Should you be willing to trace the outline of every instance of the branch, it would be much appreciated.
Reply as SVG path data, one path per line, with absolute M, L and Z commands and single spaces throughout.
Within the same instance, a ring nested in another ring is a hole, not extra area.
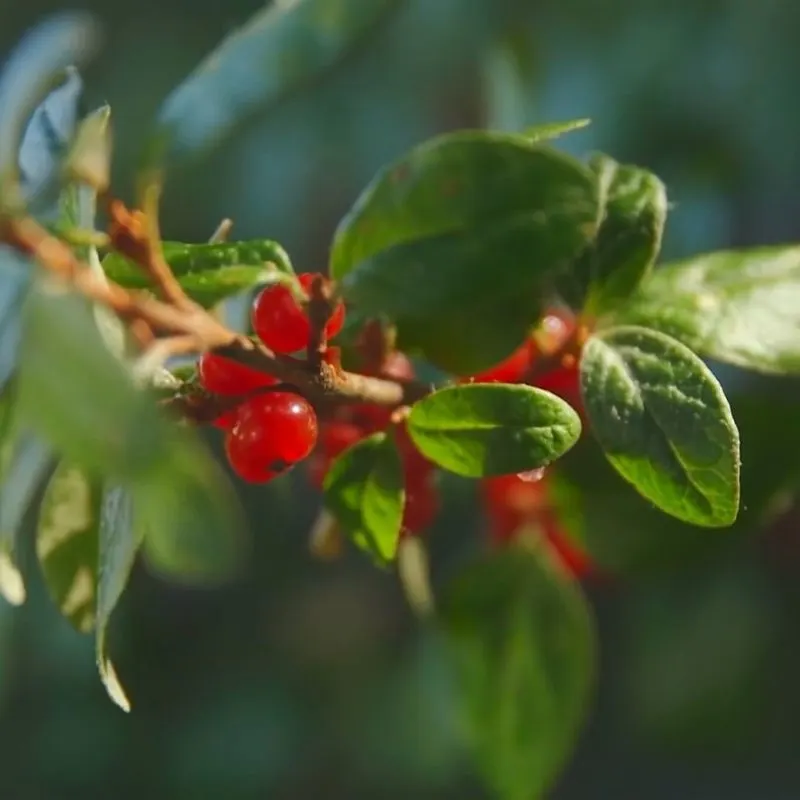
M 307 349 L 308 364 L 317 369 L 323 362 L 327 345 L 326 326 L 334 310 L 326 288 L 324 278 L 320 273 L 313 277 L 309 291 L 309 298 L 307 308 L 307 313 L 310 325 L 310 334 Z
M 291 357 L 275 353 L 261 343 L 229 329 L 209 312 L 188 298 L 158 250 L 144 244 L 146 226 L 140 212 L 130 212 L 121 204 L 114 203 L 115 213 L 111 236 L 115 246 L 123 245 L 125 255 L 136 260 L 153 279 L 164 299 L 160 300 L 144 292 L 131 291 L 95 273 L 75 255 L 69 246 L 50 234 L 31 218 L 0 218 L 0 239 L 34 259 L 49 273 L 92 301 L 108 308 L 129 324 L 175 338 L 165 348 L 176 347 L 184 354 L 193 348 L 196 352 L 211 351 L 274 377 L 294 387 L 313 404 L 324 405 L 332 403 L 366 403 L 391 407 L 410 405 L 431 391 L 430 387 L 414 382 L 401 382 L 344 372 L 323 361 L 300 361 Z

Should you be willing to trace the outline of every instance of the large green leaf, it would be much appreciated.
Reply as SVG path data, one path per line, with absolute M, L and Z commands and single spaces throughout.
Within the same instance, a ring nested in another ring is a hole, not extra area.
M 345 534 L 361 549 L 367 552 L 378 564 L 386 564 L 395 558 L 403 514 L 404 490 L 402 465 L 393 438 L 378 432 L 350 447 L 335 460 L 325 479 L 325 504 L 337 520 Z
M 656 328 L 674 337 L 702 355 L 742 367 L 767 373 L 800 374 L 800 246 L 781 246 L 711 253 L 660 267 L 650 276 L 630 302 L 614 315 L 613 323 L 639 325 Z
M 109 484 L 105 488 L 100 511 L 96 621 L 96 657 L 99 674 L 110 698 L 125 711 L 130 711 L 130 704 L 107 652 L 106 633 L 111 616 L 125 588 L 141 542 L 141 527 L 134 518 L 134 512 L 130 493 L 121 487 Z
M 36 549 L 46 585 L 52 598 L 63 614 L 80 632 L 87 633 L 93 629 L 95 619 L 97 588 L 98 543 L 102 492 L 99 483 L 89 478 L 82 470 L 62 461 L 49 483 L 40 507 L 36 543 Z
M 98 333 L 91 307 L 80 298 L 50 286 L 42 286 L 31 292 L 26 310 L 19 373 L 18 404 L 21 417 L 38 433 L 72 461 L 96 474 L 123 477 L 137 475 L 160 462 L 165 447 L 164 428 L 171 426 L 159 413 L 151 398 L 136 389 L 126 369 L 107 349 Z
M 574 305 L 593 316 L 614 308 L 631 295 L 650 270 L 659 252 L 667 211 L 667 199 L 664 184 L 653 173 L 635 166 L 623 165 L 604 155 L 597 155 L 590 164 L 596 174 L 603 206 L 603 219 L 597 237 L 577 263 L 569 269 L 560 282 L 565 294 Z
M 640 493 L 664 511 L 692 524 L 715 527 L 731 525 L 737 517 L 739 506 L 739 435 L 723 390 L 709 369 L 688 348 L 666 335 L 645 328 L 625 327 L 610 329 L 588 341 L 581 362 L 581 382 L 584 404 L 594 431 L 610 462 Z
M 581 429 L 580 419 L 570 405 L 549 392 L 522 385 L 494 384 L 472 384 L 444 388 L 414 404 L 408 420 L 408 431 L 417 448 L 428 458 L 440 466 L 457 474 L 473 478 L 522 472 L 545 466 L 563 455 L 578 439 Z
M 157 572 L 172 580 L 193 584 L 211 585 L 229 580 L 242 568 L 247 551 L 246 527 L 242 512 L 230 482 L 213 458 L 193 439 L 175 428 L 161 466 L 135 483 L 132 488 L 138 525 L 142 526 L 144 537 L 143 551 L 149 565 Z
M 512 546 L 465 570 L 446 590 L 440 605 L 444 632 L 452 655 L 469 740 L 484 778 L 501 800 L 539 800 L 549 788 L 571 754 L 587 711 L 595 665 L 595 639 L 589 611 L 577 585 L 549 559 L 543 547 L 531 552 Z
M 396 322 L 400 345 L 420 352 L 439 367 L 462 373 L 483 369 L 512 352 L 541 313 L 540 290 L 553 273 L 584 249 L 595 233 L 599 211 L 596 185 L 590 173 L 577 161 L 514 135 L 468 131 L 439 137 L 411 151 L 405 158 L 381 171 L 338 227 L 331 256 L 331 274 L 341 281 L 343 294 L 366 314 L 385 315 Z
M 400 0 L 298 0 L 294 2 L 272 4 L 255 14 L 243 28 L 227 37 L 166 100 L 160 111 L 155 135 L 157 152 L 171 152 L 173 162 L 177 156 L 188 156 L 209 148 L 258 111 L 262 113 L 299 87 L 322 76 L 366 36 L 373 27 L 400 4 Z
M 278 243 L 270 240 L 250 240 L 230 243 L 202 244 L 187 244 L 175 242 L 164 242 L 163 247 L 164 256 L 183 288 L 191 298 L 205 307 L 212 307 L 227 298 L 240 293 L 281 273 L 291 275 L 293 271 L 289 256 Z M 109 279 L 126 287 L 138 289 L 151 289 L 152 285 L 141 268 L 118 253 L 110 253 L 103 259 L 103 268 Z

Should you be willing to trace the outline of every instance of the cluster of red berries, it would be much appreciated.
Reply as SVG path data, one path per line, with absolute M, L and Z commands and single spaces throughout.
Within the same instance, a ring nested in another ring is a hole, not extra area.
M 402 521 L 402 535 L 418 534 L 431 525 L 439 509 L 439 499 L 435 481 L 434 465 L 420 454 L 412 442 L 403 423 L 392 425 L 392 410 L 380 406 L 367 404 L 354 404 L 337 408 L 332 419 L 322 425 L 317 449 L 309 460 L 309 475 L 312 483 L 320 487 L 334 459 L 350 446 L 373 433 L 388 430 L 394 437 L 402 462 L 405 486 L 405 502 Z M 365 371 L 365 374 L 389 379 L 409 381 L 414 378 L 413 366 L 407 357 L 397 350 L 386 356 L 378 369 Z
M 290 391 L 267 391 L 277 383 L 275 378 L 214 354 L 205 353 L 198 363 L 198 374 L 201 385 L 209 392 L 222 397 L 235 397 L 253 393 L 258 393 L 217 418 L 213 423 L 225 431 L 225 448 L 230 465 L 241 478 L 250 482 L 266 482 L 285 472 L 310 454 L 316 445 L 318 434 L 318 423 L 315 411 L 303 397 Z M 306 310 L 296 299 L 291 289 L 282 284 L 273 284 L 261 291 L 254 301 L 251 317 L 254 330 L 264 344 L 277 353 L 290 354 L 305 348 L 308 344 L 311 330 Z M 325 336 L 330 339 L 339 333 L 344 323 L 345 308 L 338 302 L 325 327 Z M 298 276 L 300 286 L 307 292 L 315 278 L 310 272 Z
M 402 535 L 416 535 L 431 525 L 440 507 L 433 465 L 415 448 L 402 421 L 392 422 L 392 409 L 370 404 L 349 404 L 335 408 L 330 419 L 319 424 L 313 407 L 300 395 L 276 387 L 277 379 L 209 352 L 198 362 L 199 381 L 208 392 L 223 398 L 253 395 L 213 421 L 225 431 L 225 448 L 231 467 L 243 479 L 252 482 L 267 482 L 306 458 L 311 482 L 320 488 L 333 461 L 346 449 L 373 433 L 384 431 L 394 437 L 402 462 L 405 485 L 405 503 L 402 522 Z M 568 568 L 579 577 L 587 572 L 589 563 L 563 532 L 550 497 L 549 482 L 542 469 L 532 473 L 502 476 L 481 481 L 481 493 L 490 526 L 490 538 L 497 546 L 512 540 L 521 529 L 532 527 L 541 531 Z M 557 394 L 582 413 L 576 358 L 568 353 L 552 364 L 552 353 L 561 352 L 564 342 L 575 340 L 575 321 L 554 312 L 546 316 L 537 334 L 524 342 L 511 356 L 485 372 L 461 380 L 465 382 L 527 383 Z M 306 309 L 287 286 L 275 283 L 259 293 L 252 307 L 252 325 L 260 340 L 276 353 L 291 354 L 308 347 L 311 330 Z M 383 363 L 363 374 L 409 382 L 416 376 L 410 360 L 394 349 L 378 359 Z M 326 340 L 336 336 L 344 324 L 345 308 L 338 302 L 324 330 Z M 308 291 L 316 277 L 308 272 L 297 277 L 303 290 Z
M 540 531 L 568 570 L 578 577 L 586 575 L 592 569 L 587 556 L 574 545 L 562 527 L 553 503 L 551 484 L 544 469 L 517 475 L 506 475 L 485 479 L 481 483 L 481 496 L 488 519 L 490 538 L 494 544 L 500 546 L 510 541 L 524 529 L 529 528 Z M 563 344 L 576 338 L 576 324 L 571 318 L 555 312 L 545 317 L 537 335 L 529 339 L 504 361 L 483 373 L 466 380 L 474 382 L 526 383 L 548 391 L 564 399 L 583 417 L 579 381 L 576 355 L 568 353 L 540 373 L 537 367 L 552 360 L 551 354 L 560 352 Z

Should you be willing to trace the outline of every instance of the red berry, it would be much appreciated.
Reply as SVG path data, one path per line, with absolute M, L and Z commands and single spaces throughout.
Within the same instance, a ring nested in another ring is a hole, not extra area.
M 552 513 L 545 523 L 545 535 L 559 559 L 570 574 L 579 579 L 591 574 L 593 568 L 589 557 L 575 545 L 566 532 L 562 530 Z
M 531 366 L 537 355 L 537 349 L 533 340 L 527 340 L 518 347 L 512 354 L 502 361 L 489 369 L 467 380 L 479 383 L 497 382 L 508 383 L 514 383 L 520 381 Z
M 208 391 L 217 394 L 230 396 L 244 394 L 277 383 L 277 379 L 270 375 L 260 372 L 227 358 L 208 352 L 202 355 L 198 363 L 198 374 L 201 385 Z
M 231 430 L 238 420 L 238 408 L 225 412 L 215 419 L 212 423 L 214 426 L 224 430 Z
M 239 406 L 237 424 L 226 434 L 225 445 L 228 459 L 235 472 L 243 479 L 252 482 L 264 482 L 272 479 L 309 455 L 314 447 L 317 437 L 317 419 L 314 410 L 304 398 L 288 392 L 272 392 L 255 398 Z
M 422 480 L 407 481 L 405 501 L 402 522 L 402 530 L 407 534 L 415 534 L 420 532 L 431 525 L 439 511 L 439 502 L 438 493 L 431 473 L 427 473 Z
M 292 353 L 307 347 L 310 333 L 310 325 L 305 308 L 301 307 L 288 287 L 279 283 L 265 287 L 254 300 L 251 317 L 254 330 L 264 344 L 279 353 Z M 339 333 L 344 323 L 345 311 L 343 303 L 339 300 L 325 328 L 326 338 L 331 339 Z M 297 277 L 302 288 L 307 292 L 316 276 L 312 273 L 303 273 Z
M 542 376 L 536 380 L 534 385 L 560 397 L 571 405 L 578 413 L 582 414 L 583 408 L 580 387 L 580 374 L 577 365 L 562 366 Z
M 402 460 L 407 482 L 426 477 L 433 470 L 433 465 L 416 447 L 408 433 L 406 424 L 395 427 L 395 441 Z

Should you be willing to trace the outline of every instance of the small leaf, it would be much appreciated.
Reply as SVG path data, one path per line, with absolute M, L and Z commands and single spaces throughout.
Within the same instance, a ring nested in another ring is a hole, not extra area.
M 67 180 L 85 185 L 96 192 L 103 193 L 107 191 L 110 183 L 111 153 L 110 106 L 104 105 L 83 119 L 77 129 L 76 135 L 65 160 L 64 171 Z
M 642 328 L 624 327 L 609 330 L 588 340 L 581 361 L 581 390 L 592 427 L 612 466 L 646 498 L 668 513 L 691 524 L 713 527 L 730 526 L 736 519 L 739 506 L 739 435 L 723 390 L 709 369 L 688 348 L 666 335 Z
M 615 307 L 632 294 L 649 272 L 659 252 L 667 213 L 667 201 L 665 186 L 653 173 L 635 166 L 619 164 L 609 157 L 599 154 L 591 160 L 590 165 L 596 174 L 603 207 L 603 220 L 596 238 L 575 265 L 571 265 L 567 273 L 560 278 L 559 287 L 567 300 L 576 308 L 580 308 L 593 317 Z
M 166 447 L 164 429 L 170 427 L 148 395 L 137 390 L 126 369 L 108 350 L 99 335 L 91 307 L 80 298 L 51 287 L 39 286 L 30 293 L 23 322 L 25 334 L 22 342 L 18 394 L 19 413 L 35 432 L 43 437 L 72 461 L 96 474 L 121 477 L 135 476 L 159 463 Z
M 171 579 L 191 584 L 213 585 L 230 580 L 241 568 L 246 554 L 245 521 L 232 486 L 220 468 L 196 440 L 185 435 L 185 431 L 175 429 L 160 466 L 134 484 L 132 491 L 136 506 L 137 522 L 144 531 L 144 554 L 149 565 L 157 572 Z
M 64 462 L 58 468 L 49 483 L 40 507 L 36 545 L 37 554 L 42 568 L 45 583 L 52 598 L 63 614 L 80 632 L 87 633 L 94 628 L 97 590 L 98 535 L 101 499 L 101 487 L 85 475 L 82 470 Z
M 585 128 L 591 124 L 590 118 L 580 118 L 571 120 L 559 122 L 544 123 L 529 127 L 521 132 L 521 136 L 535 143 L 542 142 L 558 138 L 565 134 Z
M 16 431 L 4 445 L 3 483 L 0 487 L 0 537 L 12 550 L 16 538 L 34 501 L 52 473 L 56 463 L 56 458 L 51 448 L 37 436 L 28 431 Z
M 542 797 L 559 775 L 575 744 L 589 704 L 595 666 L 595 638 L 590 614 L 577 585 L 551 561 L 543 547 L 531 552 L 512 546 L 466 569 L 446 590 L 441 602 L 442 626 L 451 655 L 463 708 L 464 726 L 483 778 L 501 800 L 531 800 Z
M 341 281 L 343 294 L 364 314 L 387 317 L 396 323 L 399 346 L 419 353 L 436 366 L 462 375 L 479 371 L 509 355 L 540 316 L 542 287 L 564 263 L 576 258 L 595 234 L 599 211 L 596 182 L 582 164 L 564 155 L 534 145 L 519 135 L 466 131 L 439 137 L 413 150 L 404 158 L 379 173 L 337 229 L 331 257 L 331 275 Z
M 420 452 L 440 466 L 457 474 L 474 478 L 494 475 L 518 473 L 543 467 L 560 457 L 576 443 L 581 431 L 580 419 L 570 405 L 549 392 L 522 385 L 492 384 L 471 384 L 443 388 L 413 405 L 408 421 L 409 434 Z
M 163 250 L 165 258 L 184 289 L 191 298 L 208 309 L 229 297 L 239 294 L 256 285 L 282 274 L 293 275 L 293 270 L 289 256 L 278 243 L 270 240 L 253 240 L 229 243 L 203 244 L 164 243 Z M 128 288 L 151 289 L 152 285 L 147 276 L 141 268 L 117 253 L 110 253 L 103 259 L 103 268 L 108 278 Z
M 382 432 L 364 439 L 348 449 L 335 460 L 325 479 L 325 505 L 336 518 L 346 535 L 361 549 L 367 552 L 380 564 L 385 564 L 395 559 L 403 514 L 404 496 L 403 473 L 399 454 L 392 438 Z
M 38 25 L 24 37 L 5 62 L 0 77 L 0 107 L 3 111 L 0 127 L 0 205 L 15 206 L 23 199 L 17 195 L 17 180 L 18 164 L 22 171 L 22 191 L 30 199 L 43 190 L 49 181 L 53 165 L 53 146 L 71 135 L 77 109 L 78 79 L 74 73 L 68 74 L 66 87 L 62 86 L 62 92 L 51 97 L 38 117 L 31 120 L 24 151 L 17 156 L 29 116 L 58 77 L 68 66 L 85 60 L 92 52 L 98 40 L 98 30 L 92 17 L 85 13 L 68 12 L 54 15 Z M 38 135 L 46 147 L 40 150 L 36 141 Z
M 800 246 L 781 246 L 712 253 L 660 267 L 647 280 L 628 305 L 618 310 L 613 319 L 614 323 L 639 325 L 655 328 L 674 337 L 703 356 L 761 372 L 781 374 L 800 374 Z
M 33 265 L 9 248 L 0 245 L 0 392 L 5 391 L 18 366 L 21 335 L 21 310 L 23 302 L 31 284 Z
M 295 0 L 271 5 L 255 14 L 243 28 L 227 37 L 166 100 L 159 114 L 158 127 L 154 135 L 158 158 L 165 154 L 188 156 L 209 148 L 257 112 L 263 113 L 297 88 L 325 74 L 368 34 L 371 29 L 400 4 L 397 0 Z
M 19 606 L 25 602 L 26 596 L 26 589 L 24 579 L 12 554 L 3 543 L 0 547 L 0 594 L 10 605 Z
M 106 632 L 111 615 L 117 604 L 127 583 L 141 540 L 141 528 L 135 524 L 131 494 L 119 486 L 108 485 L 105 489 L 100 511 L 96 625 L 96 656 L 99 673 L 110 698 L 125 711 L 131 710 L 129 702 L 106 651 Z
M 22 191 L 27 203 L 40 213 L 49 216 L 56 204 L 55 200 L 61 175 L 60 164 L 74 136 L 79 117 L 81 101 L 84 87 L 82 78 L 76 69 L 70 67 L 62 74 L 62 82 L 51 91 L 35 110 L 27 124 L 19 149 L 18 164 Z

